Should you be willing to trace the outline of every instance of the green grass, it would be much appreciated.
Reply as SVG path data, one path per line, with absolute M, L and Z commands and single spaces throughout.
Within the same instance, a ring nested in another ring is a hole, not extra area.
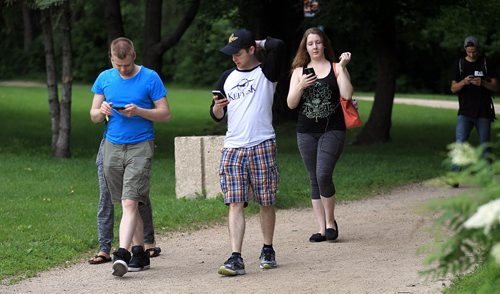
M 0 207 L 0 280 L 9 279 L 14 281 L 21 277 L 33 275 L 48 268 L 76 261 L 97 250 L 96 209 L 98 198 L 98 187 L 95 163 L 95 155 L 102 136 L 102 125 L 92 124 L 88 116 L 92 97 L 89 86 L 76 85 L 73 89 L 71 146 L 72 158 L 65 160 L 52 159 L 50 155 L 50 119 L 46 87 L 22 87 L 0 86 L 0 107 L 2 114 L 0 133 L 0 178 L 1 182 Z M 392 141 L 386 144 L 365 146 L 347 146 L 335 170 L 334 178 L 339 200 L 353 200 L 385 192 L 393 187 L 438 176 L 447 170 L 442 164 L 446 154 L 446 145 L 454 140 L 456 111 L 399 105 L 394 105 L 393 116 Z M 173 141 L 176 136 L 223 134 L 225 127 L 212 121 L 208 113 L 211 96 L 208 89 L 189 90 L 166 86 L 173 115 L 172 122 L 165 124 L 156 124 L 156 146 L 151 192 L 157 233 L 183 229 L 192 229 L 226 220 L 227 208 L 218 199 L 177 200 L 175 196 L 174 149 Z M 296 146 L 294 122 L 277 125 L 278 159 L 281 174 L 278 208 L 304 207 L 309 205 L 308 179 Z M 361 101 L 360 110 L 366 121 L 372 103 Z M 359 130 L 350 130 L 347 139 L 352 139 Z M 257 212 L 256 206 L 251 206 L 249 212 Z
M 443 292 L 446 294 L 481 294 L 500 293 L 500 268 L 491 258 L 490 260 L 474 270 L 472 273 L 456 277 L 450 287 Z

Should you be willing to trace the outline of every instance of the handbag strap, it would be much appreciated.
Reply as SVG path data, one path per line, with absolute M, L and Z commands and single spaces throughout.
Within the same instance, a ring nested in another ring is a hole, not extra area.
M 336 63 L 334 62 L 332 62 L 333 69 L 335 77 L 337 78 L 338 76 L 338 74 L 336 70 Z

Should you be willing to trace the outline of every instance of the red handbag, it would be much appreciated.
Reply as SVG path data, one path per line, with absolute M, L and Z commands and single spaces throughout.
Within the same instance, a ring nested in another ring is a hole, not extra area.
M 357 108 L 354 104 L 353 106 L 352 100 L 348 100 L 342 97 L 340 97 L 340 102 L 343 110 L 345 123 L 347 129 L 355 128 L 358 127 L 362 126 L 363 123 L 359 115 Z M 336 78 L 337 76 L 336 69 L 336 65 L 337 64 L 333 63 L 333 67 Z
M 353 105 L 352 100 L 347 100 L 342 97 L 340 97 L 340 102 L 343 110 L 345 123 L 347 129 L 355 128 L 358 127 L 362 126 L 363 123 L 359 115 L 357 108 Z

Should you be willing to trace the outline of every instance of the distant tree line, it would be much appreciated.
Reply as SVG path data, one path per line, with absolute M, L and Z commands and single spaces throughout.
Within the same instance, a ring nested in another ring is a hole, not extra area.
M 481 42 L 482 48 L 497 68 L 500 58 L 500 2 L 484 0 L 466 1 L 424 0 L 386 1 L 320 1 L 320 9 L 314 18 L 304 18 L 300 14 L 302 1 L 229 1 L 203 1 L 195 18 L 178 44 L 162 56 L 162 73 L 166 81 L 196 86 L 207 86 L 213 83 L 226 59 L 216 50 L 223 45 L 229 32 L 240 26 L 246 26 L 265 34 L 287 36 L 290 51 L 294 51 L 301 33 L 309 26 L 322 26 L 331 38 L 336 52 L 349 50 L 354 53 L 350 69 L 357 91 L 374 91 L 376 82 L 376 25 L 382 25 L 380 21 L 394 19 L 394 32 L 382 30 L 381 42 L 394 44 L 395 50 L 387 49 L 388 54 L 394 54 L 397 60 L 396 87 L 398 92 L 424 92 L 448 93 L 451 65 L 458 55 L 462 54 L 462 42 L 465 36 L 472 34 L 477 36 Z M 0 79 L 44 79 L 43 41 L 40 23 L 41 12 L 33 8 L 37 1 L 21 0 L 5 0 L 0 5 Z M 107 54 L 108 37 L 105 10 L 106 2 L 117 2 L 100 0 L 71 0 L 73 52 L 73 79 L 79 83 L 88 83 L 93 81 L 100 70 L 110 66 Z M 123 20 L 124 35 L 131 37 L 137 45 L 139 63 L 143 60 L 145 36 L 153 35 L 145 27 L 147 3 L 158 1 L 121 1 L 121 16 Z M 165 34 L 175 29 L 191 2 L 164 0 L 160 13 L 160 23 L 152 24 Z M 56 60 L 60 62 L 61 46 L 55 45 Z M 62 18 L 56 16 L 54 26 L 62 26 Z M 61 37 L 55 36 L 54 43 L 62 42 Z M 276 7 L 268 9 L 270 4 Z M 285 32 L 289 28 L 294 32 Z

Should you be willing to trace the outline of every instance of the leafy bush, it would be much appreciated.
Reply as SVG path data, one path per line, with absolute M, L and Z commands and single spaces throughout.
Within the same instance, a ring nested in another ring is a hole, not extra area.
M 460 196 L 448 199 L 433 201 L 430 206 L 433 210 L 438 212 L 437 225 L 452 233 L 447 238 L 443 238 L 434 248 L 428 248 L 432 252 L 426 259 L 426 263 L 430 268 L 422 273 L 435 276 L 444 276 L 449 273 L 456 274 L 463 274 L 477 267 L 484 267 L 485 264 L 497 262 L 493 270 L 500 273 L 500 182 L 498 178 L 500 171 L 500 162 L 495 160 L 491 164 L 481 157 L 483 146 L 473 149 L 468 143 L 463 144 L 451 144 L 449 155 L 453 163 L 461 165 L 463 169 L 458 173 L 450 173 L 446 179 L 452 183 L 471 184 L 475 187 Z M 488 293 L 500 289 L 500 275 L 494 273 L 493 281 L 489 281 L 488 285 L 476 290 L 482 293 Z

